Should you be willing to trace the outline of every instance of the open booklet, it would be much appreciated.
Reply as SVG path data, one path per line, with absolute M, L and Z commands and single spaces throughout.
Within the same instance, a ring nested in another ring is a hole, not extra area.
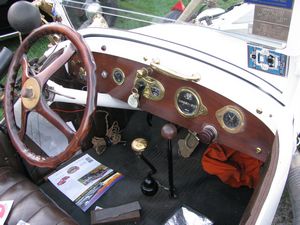
M 85 211 L 98 199 L 113 185 L 123 177 L 123 175 L 111 169 L 100 163 L 90 156 L 91 155 L 86 154 L 81 157 L 48 177 L 51 183 L 63 193 L 78 206 L 84 211 Z

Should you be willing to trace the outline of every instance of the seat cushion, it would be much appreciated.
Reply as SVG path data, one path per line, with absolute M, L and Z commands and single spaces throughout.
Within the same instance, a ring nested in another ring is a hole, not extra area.
M 9 225 L 15 225 L 20 220 L 27 222 L 31 225 L 37 224 L 50 225 L 56 224 L 59 225 L 63 225 L 78 224 L 72 218 L 63 211 L 42 192 L 41 192 L 39 188 L 31 182 L 25 177 L 20 174 L 16 173 L 12 168 L 8 167 L 0 167 L 0 200 L 14 200 L 13 206 L 7 219 L 6 223 Z

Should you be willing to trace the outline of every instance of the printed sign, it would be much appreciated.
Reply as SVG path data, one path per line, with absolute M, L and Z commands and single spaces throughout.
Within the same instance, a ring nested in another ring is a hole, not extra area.
M 279 40 L 283 41 L 287 41 L 289 33 L 290 24 L 292 15 L 292 10 L 289 9 L 273 7 L 260 5 L 256 5 L 255 8 L 253 27 L 252 33 L 258 35 Z
M 244 0 L 244 2 L 249 3 L 257 4 L 261 4 L 271 6 L 285 8 L 289 8 L 290 10 L 293 6 L 293 0 Z
M 275 75 L 278 75 L 284 77 L 286 76 L 286 74 L 288 63 L 288 58 L 286 55 L 267 49 L 260 47 L 248 45 L 248 67 L 254 69 L 258 70 Z

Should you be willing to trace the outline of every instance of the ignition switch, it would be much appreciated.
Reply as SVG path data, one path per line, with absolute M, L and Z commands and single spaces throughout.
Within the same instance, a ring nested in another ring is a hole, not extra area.
M 142 95 L 144 90 L 146 86 L 144 82 L 142 81 L 138 82 L 137 82 L 135 86 L 138 91 L 139 96 L 141 97 L 141 95 Z
M 131 94 L 129 96 L 127 101 L 130 106 L 134 108 L 138 108 L 139 106 L 140 99 L 143 94 L 143 92 L 145 88 L 145 83 L 141 81 L 142 82 L 137 82 L 132 89 Z

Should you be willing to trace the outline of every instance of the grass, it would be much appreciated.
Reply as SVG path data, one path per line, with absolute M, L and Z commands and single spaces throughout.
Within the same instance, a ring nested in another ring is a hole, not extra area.
M 177 1 L 178 0 L 163 0 L 165 1 L 157 0 L 146 1 L 142 0 L 128 0 L 126 1 L 119 1 L 119 6 L 121 9 L 130 10 L 137 12 L 153 15 L 162 17 L 168 13 L 172 7 Z M 129 21 L 125 19 L 118 18 L 116 22 L 115 27 L 125 29 L 131 29 L 147 25 L 147 23 L 145 23 L 137 21 L 132 21 L 134 20 Z M 139 16 L 127 13 L 121 13 L 120 11 L 119 15 L 124 16 L 131 16 L 138 19 L 145 19 L 145 17 L 143 16 Z M 184 0 L 186 1 L 183 1 L 186 6 L 189 0 Z M 148 19 L 151 21 L 151 18 Z
M 48 47 L 48 43 L 49 43 L 47 38 L 42 38 L 32 46 L 27 54 L 27 57 L 30 59 L 41 56 Z M 5 46 L 11 50 L 14 51 L 17 49 L 20 43 L 19 38 L 13 38 L 15 39 L 11 39 L 4 41 L 0 42 L 1 44 L 1 46 Z
M 229 8 L 229 7 L 234 5 L 240 2 L 243 2 L 240 0 L 226 0 L 228 1 L 222 0 L 218 0 L 218 4 L 220 8 L 226 9 Z
M 38 41 L 33 44 L 29 50 L 26 55 L 28 59 L 28 61 L 32 60 L 32 59 L 41 57 L 48 48 L 49 41 L 48 41 L 47 37 L 45 37 L 38 40 Z M 11 39 L 4 41 L 0 42 L 1 43 L 1 47 L 4 46 L 8 48 L 12 51 L 15 52 L 18 47 L 20 44 L 19 38 L 13 38 L 15 39 Z M 6 83 L 5 82 L 5 76 L 0 82 L 2 84 Z
M 32 46 L 28 52 L 27 55 L 28 60 L 33 60 L 31 59 L 37 58 L 43 55 L 43 53 L 47 50 L 48 46 L 48 40 L 45 36 L 45 38 L 42 38 L 32 45 Z M 15 38 L 13 39 L 12 39 L 0 42 L 2 48 L 2 46 L 4 46 L 8 48 L 14 52 L 18 47 L 20 43 L 19 38 Z M 3 110 L 0 106 L 0 120 L 2 119 L 3 115 Z M 4 77 L 0 82 L 0 83 L 4 85 L 6 80 L 6 79 L 5 75 Z
M 121 9 L 131 10 L 137 12 L 163 17 L 169 12 L 170 12 L 171 8 L 176 4 L 178 0 L 163 0 L 165 1 L 157 0 L 146 1 L 142 0 L 123 0 L 118 2 Z M 118 18 L 116 22 L 115 27 L 125 29 L 131 29 L 147 25 L 147 23 L 136 21 L 129 21 L 125 19 L 122 19 Z M 218 7 L 220 7 L 226 9 L 231 6 L 241 1 L 239 0 L 229 0 L 225 1 L 223 0 L 219 0 L 217 1 Z M 139 19 L 145 19 L 145 17 L 143 17 L 126 13 L 119 13 L 119 15 L 126 16 L 132 16 Z M 190 1 L 188 0 L 182 0 L 185 6 L 187 6 Z

